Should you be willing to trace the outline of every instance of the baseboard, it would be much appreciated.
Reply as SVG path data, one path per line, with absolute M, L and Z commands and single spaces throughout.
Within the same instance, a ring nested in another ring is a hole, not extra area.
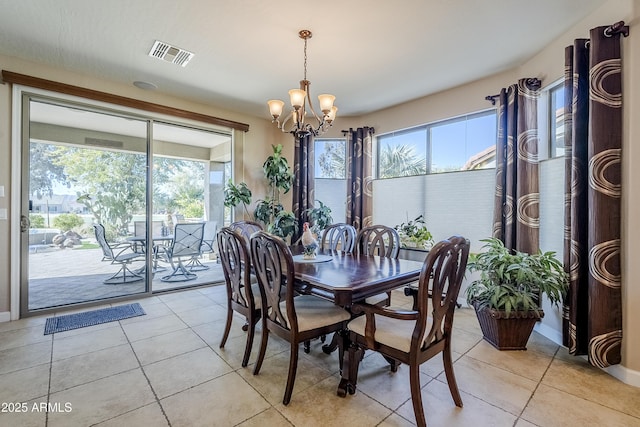
M 8 312 L 0 312 L 0 323 L 5 322 L 9 322 L 11 319 L 11 313 L 7 311 Z
M 555 343 L 559 345 L 563 345 L 562 333 L 561 332 L 542 323 L 538 322 L 534 327 L 534 330 L 549 339 Z
M 631 386 L 640 387 L 640 372 L 628 368 L 622 365 L 618 364 L 603 369 L 606 373 Z M 559 345 L 563 345 L 562 335 L 561 332 L 541 323 L 535 325 L 534 330 Z
M 636 387 L 640 387 L 640 371 L 636 371 L 628 368 L 622 365 L 615 365 L 602 369 L 607 373 L 625 383 Z

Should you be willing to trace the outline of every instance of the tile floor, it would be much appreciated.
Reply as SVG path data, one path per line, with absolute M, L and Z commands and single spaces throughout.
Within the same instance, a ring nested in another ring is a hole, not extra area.
M 240 367 L 245 340 L 242 318 L 236 316 L 226 348 L 219 349 L 225 314 L 225 287 L 217 286 L 141 299 L 146 316 L 44 336 L 45 316 L 0 324 L 0 426 L 292 426 L 414 426 L 406 365 L 393 374 L 380 356 L 369 351 L 361 365 L 358 393 L 341 399 L 335 394 L 339 378 L 336 354 L 324 355 L 317 340 L 312 343 L 311 354 L 300 353 L 298 373 L 291 403 L 286 407 L 281 404 L 288 366 L 288 345 L 273 335 L 260 375 L 252 376 L 252 366 Z M 474 312 L 463 308 L 456 311 L 454 343 L 455 369 L 465 408 L 455 408 L 444 379 L 441 360 L 437 357 L 422 366 L 423 395 L 427 422 L 430 426 L 640 426 L 640 389 L 631 387 L 571 356 L 562 348 L 534 332 L 526 352 L 499 352 L 482 340 Z M 410 302 L 399 292 L 394 292 L 393 305 L 405 305 Z M 257 344 L 249 363 L 255 362 Z

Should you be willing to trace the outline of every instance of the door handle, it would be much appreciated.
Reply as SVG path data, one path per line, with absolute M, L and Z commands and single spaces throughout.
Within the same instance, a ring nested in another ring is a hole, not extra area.
M 30 221 L 28 217 L 24 215 L 21 215 L 20 222 L 20 228 L 21 232 L 25 232 L 29 230 L 30 226 Z

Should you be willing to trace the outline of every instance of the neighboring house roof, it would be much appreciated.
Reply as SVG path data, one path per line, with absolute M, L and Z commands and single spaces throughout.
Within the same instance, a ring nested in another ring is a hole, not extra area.
M 484 150 L 470 157 L 462 168 L 462 170 L 467 170 L 482 169 L 488 167 L 493 167 L 495 164 L 496 146 L 492 145 Z

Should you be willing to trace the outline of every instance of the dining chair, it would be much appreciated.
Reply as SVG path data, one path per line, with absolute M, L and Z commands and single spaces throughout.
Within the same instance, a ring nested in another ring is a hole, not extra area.
M 355 243 L 357 234 L 356 228 L 351 225 L 344 223 L 336 223 L 327 226 L 323 231 L 320 243 L 320 249 L 326 249 L 334 251 L 339 250 L 349 253 L 352 253 L 355 247 Z
M 259 373 L 264 359 L 269 334 L 273 333 L 290 343 L 290 357 L 288 375 L 282 404 L 287 405 L 290 401 L 295 381 L 300 343 L 343 329 L 351 316 L 349 312 L 331 302 L 312 295 L 303 295 L 295 296 L 294 281 L 295 272 L 292 255 L 284 240 L 260 230 L 251 236 L 250 243 L 252 264 L 257 277 L 262 301 L 260 305 L 271 309 L 262 311 L 262 331 L 260 351 L 254 370 L 254 376 Z M 340 348 L 339 362 L 342 366 L 342 348 Z
M 390 362 L 392 371 L 396 371 L 399 362 L 409 365 L 409 376 L 413 408 L 418 426 L 426 426 L 421 394 L 420 377 L 420 365 L 438 354 L 442 353 L 445 374 L 449 389 L 456 406 L 462 407 L 463 403 L 456 382 L 451 354 L 453 320 L 455 311 L 455 305 L 464 275 L 469 253 L 469 240 L 459 236 L 453 236 L 436 244 L 430 251 L 423 265 L 419 280 L 416 310 L 394 309 L 366 304 L 354 304 L 351 311 L 365 313 L 348 323 L 349 337 L 352 344 L 349 348 L 349 377 L 355 385 L 357 378 L 357 367 L 365 348 L 379 352 Z M 433 291 L 430 296 L 430 277 Z M 356 392 L 353 388 L 350 393 Z
M 227 318 L 224 333 L 219 347 L 223 349 L 231 328 L 234 310 L 246 317 L 247 339 L 242 364 L 242 368 L 247 366 L 253 343 L 256 323 L 260 320 L 262 303 L 258 285 L 255 281 L 255 276 L 251 276 L 251 264 L 249 250 L 247 242 L 241 234 L 235 232 L 228 227 L 223 227 L 217 235 L 218 255 L 223 268 L 227 291 Z
M 360 254 L 369 255 L 375 255 L 394 259 L 398 258 L 399 252 L 401 245 L 399 236 L 397 232 L 394 228 L 383 225 L 372 225 L 361 229 L 357 236 L 356 243 L 356 249 Z
M 113 264 L 119 265 L 120 269 L 111 277 L 103 281 L 104 284 L 121 284 L 137 282 L 143 280 L 144 277 L 130 270 L 128 266 L 134 261 L 138 260 L 143 261 L 145 254 L 136 252 L 131 244 L 119 243 L 121 244 L 111 245 L 107 242 L 106 238 L 105 227 L 101 224 L 93 224 L 96 240 L 102 249 L 103 255 L 103 261 L 109 261 Z
M 174 232 L 173 239 L 170 246 L 158 245 L 157 248 L 159 256 L 162 254 L 165 260 L 171 264 L 172 272 L 168 275 L 162 277 L 160 281 L 167 282 L 179 282 L 193 280 L 197 278 L 196 274 L 188 270 L 184 263 L 185 259 L 189 260 L 194 256 L 199 256 L 203 237 L 204 223 L 179 223 L 174 226 Z
M 264 229 L 260 223 L 248 220 L 240 220 L 242 221 L 237 221 L 230 224 L 229 226 L 232 230 L 240 233 L 244 238 L 248 243 L 252 234 L 258 231 L 262 231 Z
M 399 235 L 394 228 L 383 225 L 372 225 L 361 229 L 357 236 L 355 246 L 356 251 L 360 254 L 370 256 L 378 256 L 397 259 L 401 245 Z M 366 303 L 375 305 L 388 306 L 391 302 L 391 292 L 387 292 L 367 298 Z

